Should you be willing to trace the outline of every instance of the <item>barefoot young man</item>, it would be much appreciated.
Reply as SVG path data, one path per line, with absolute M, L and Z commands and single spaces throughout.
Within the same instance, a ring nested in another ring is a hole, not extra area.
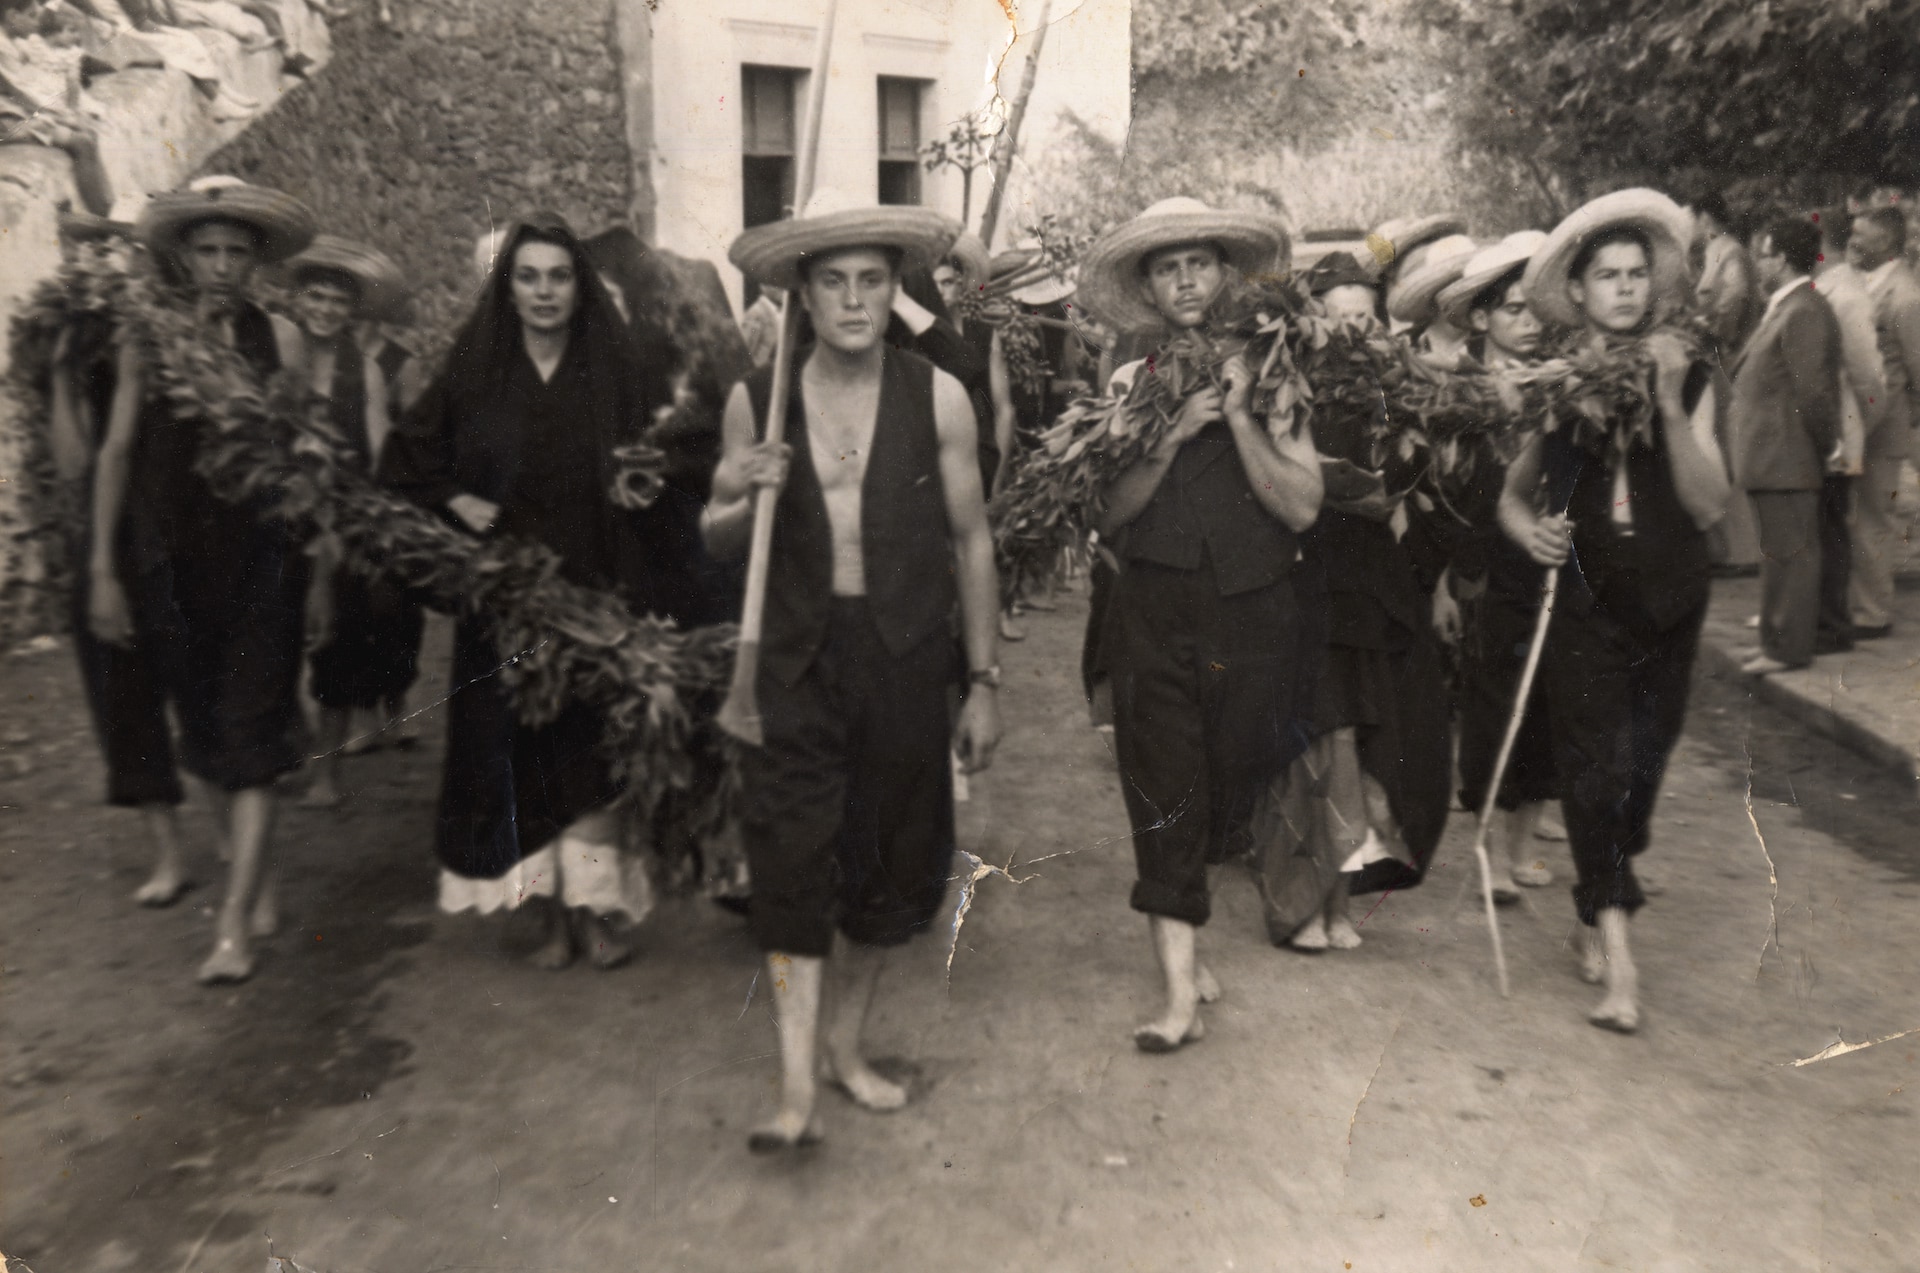
M 973 771 L 987 765 L 998 737 L 996 638 L 998 591 L 980 481 L 973 407 L 958 381 L 882 339 L 903 266 L 937 261 L 959 230 L 941 214 L 913 207 L 838 208 L 824 191 L 800 218 L 749 230 L 732 247 L 731 260 L 759 284 L 797 291 L 816 339 L 797 351 L 783 444 L 758 442 L 772 387 L 771 368 L 756 372 L 732 394 L 724 418 L 724 449 L 703 526 L 711 550 L 736 556 L 748 545 L 755 489 L 779 489 L 757 691 L 765 743 L 745 753 L 743 835 L 755 888 L 749 923 L 764 951 L 779 1031 L 783 1078 L 778 1111 L 749 1141 L 756 1153 L 815 1143 L 822 1134 L 814 1107 L 819 1076 L 871 1111 L 898 1110 L 908 1093 L 873 1069 L 861 1053 L 861 1033 L 887 950 L 927 927 L 940 909 L 955 847 L 949 748 Z M 956 729 L 948 697 L 958 675 L 951 621 L 958 602 L 969 682 Z
M 1217 996 L 1219 987 L 1196 959 L 1196 931 L 1211 915 L 1207 868 L 1244 844 L 1255 798 L 1300 749 L 1295 729 L 1299 673 L 1316 661 L 1310 644 L 1320 633 L 1294 595 L 1300 536 L 1318 517 L 1323 491 L 1319 462 L 1305 429 L 1276 445 L 1249 409 L 1253 375 L 1237 354 L 1225 364 L 1220 389 L 1203 381 L 1186 400 L 1159 450 L 1116 479 L 1107 494 L 1099 533 L 1121 562 L 1110 600 L 1102 660 L 1113 681 L 1117 757 L 1134 838 L 1138 874 L 1131 905 L 1146 914 L 1165 983 L 1165 1009 L 1133 1036 L 1142 1051 L 1169 1052 L 1203 1035 L 1198 1005 Z M 1104 321 L 1135 333 L 1177 335 L 1202 331 L 1232 273 L 1284 268 L 1289 239 L 1276 221 L 1258 214 L 1214 210 L 1190 198 L 1162 200 L 1097 240 L 1082 264 L 1081 298 Z M 1153 371 L 1136 363 L 1115 373 L 1115 389 Z
M 216 918 L 216 946 L 197 974 L 203 983 L 242 981 L 253 973 L 250 939 L 272 933 L 278 922 L 269 846 L 275 812 L 274 781 L 298 766 L 302 731 L 297 700 L 309 564 L 288 530 L 270 519 L 271 493 L 237 504 L 220 499 L 196 469 L 201 422 L 177 419 L 135 345 L 124 346 L 109 423 L 95 469 L 89 627 L 97 639 L 118 644 L 132 635 L 129 588 L 151 600 L 163 679 L 180 725 L 182 766 L 203 782 L 216 811 L 230 863 L 227 892 Z M 313 238 L 312 218 L 304 207 L 286 195 L 227 178 L 210 178 L 148 203 L 135 234 L 184 289 L 205 339 L 232 348 L 261 382 L 298 356 L 299 337 L 246 299 L 248 283 L 258 263 L 291 257 Z M 128 560 L 112 556 L 125 517 L 131 522 Z
M 1609 421 L 1609 440 L 1589 448 L 1564 429 L 1532 439 L 1509 468 L 1498 511 L 1503 530 L 1542 568 L 1564 567 L 1542 663 L 1570 844 L 1578 877 L 1573 890 L 1578 918 L 1590 929 L 1583 975 L 1607 990 L 1588 1020 L 1602 1028 L 1631 1034 L 1639 1025 L 1637 975 L 1628 942 L 1628 919 L 1646 900 L 1631 863 L 1649 845 L 1652 814 L 1666 762 L 1684 722 L 1691 670 L 1708 601 L 1708 529 L 1725 515 L 1730 488 L 1715 439 L 1715 373 L 1674 334 L 1657 329 L 1661 308 L 1684 298 L 1688 284 L 1684 213 L 1653 190 L 1626 190 L 1590 202 L 1561 223 L 1532 257 L 1522 283 L 1530 303 L 1544 319 L 1579 329 L 1596 348 L 1641 340 L 1655 365 L 1651 387 L 1655 407 L 1645 421 Z
M 1449 584 L 1458 592 L 1461 606 L 1458 766 L 1463 807 L 1476 814 L 1481 808 L 1510 715 L 1538 609 L 1543 572 L 1522 549 L 1501 533 L 1495 513 L 1501 474 L 1490 476 L 1487 501 L 1471 510 L 1475 526 L 1448 564 Z M 1439 293 L 1439 311 L 1452 326 L 1470 333 L 1466 353 L 1494 376 L 1528 366 L 1540 356 L 1543 326 L 1527 300 L 1523 282 L 1526 265 L 1548 237 L 1539 231 L 1521 231 L 1479 251 L 1468 261 L 1462 277 Z M 1545 887 L 1554 877 L 1536 850 L 1534 834 L 1541 815 L 1558 794 L 1545 689 L 1534 686 L 1496 802 L 1495 834 L 1491 836 L 1494 900 L 1506 906 L 1520 901 L 1518 886 Z

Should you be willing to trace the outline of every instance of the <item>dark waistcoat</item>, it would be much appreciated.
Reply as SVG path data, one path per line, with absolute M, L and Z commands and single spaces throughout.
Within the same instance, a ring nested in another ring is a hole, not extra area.
M 907 351 L 885 350 L 875 429 L 861 493 L 861 534 L 867 603 L 887 648 L 898 656 L 936 634 L 949 631 L 957 598 L 954 554 L 940 471 L 931 363 Z M 832 599 L 832 536 L 823 491 L 811 455 L 800 377 L 800 359 L 796 359 L 784 435 L 793 450 L 788 478 L 777 502 L 762 643 L 762 668 L 787 685 L 799 681 L 825 641 Z M 763 366 L 745 381 L 758 428 L 763 430 L 772 382 L 772 368 Z
M 1215 422 L 1181 447 L 1147 507 L 1125 528 L 1120 546 L 1121 558 L 1188 570 L 1200 570 L 1204 558 L 1210 560 L 1223 597 L 1274 584 L 1289 573 L 1298 555 L 1298 539 L 1288 527 L 1265 510 L 1255 498 L 1227 424 Z

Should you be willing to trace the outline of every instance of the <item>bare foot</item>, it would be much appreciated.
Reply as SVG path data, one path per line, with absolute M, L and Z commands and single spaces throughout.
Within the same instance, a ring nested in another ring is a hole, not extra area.
M 342 803 L 340 793 L 330 780 L 316 780 L 299 802 L 300 808 L 328 810 L 338 808 Z
M 278 933 L 280 925 L 280 914 L 277 897 L 277 884 L 269 879 L 260 885 L 250 914 L 248 929 L 250 936 L 256 938 L 270 938 Z
M 1176 1051 L 1186 1044 L 1201 1040 L 1205 1034 L 1204 1024 L 1197 1010 L 1184 1024 L 1172 1015 L 1139 1027 L 1133 1035 L 1136 1045 L 1141 1051 L 1153 1054 L 1163 1054 Z
M 1211 1004 L 1219 1001 L 1222 994 L 1220 983 L 1206 964 L 1200 964 L 1196 966 L 1195 979 L 1198 1001 L 1203 1004 Z
M 1312 953 L 1320 953 L 1328 949 L 1330 944 L 1324 915 L 1317 913 L 1293 933 L 1288 944 L 1295 950 Z
M 164 908 L 172 905 L 192 886 L 178 863 L 163 863 L 155 867 L 153 875 L 133 894 L 133 900 L 141 906 L 153 908 Z
M 1584 942 L 1580 957 L 1580 978 L 1588 984 L 1600 985 L 1604 978 L 1605 958 L 1601 935 L 1596 927 L 1587 927 L 1584 934 Z
M 1534 888 L 1552 886 L 1555 877 L 1544 861 L 1538 858 L 1512 866 L 1511 877 L 1515 883 L 1523 887 Z
M 611 925 L 590 911 L 581 910 L 578 914 L 581 944 L 595 970 L 607 971 L 621 967 L 630 960 L 634 952 L 631 944 L 615 935 Z
M 1339 950 L 1349 950 L 1358 948 L 1362 943 L 1362 938 L 1348 916 L 1343 914 L 1335 916 L 1327 921 L 1325 929 L 1327 943 L 1331 948 Z
M 250 978 L 254 970 L 253 960 L 244 938 L 222 938 L 216 942 L 215 948 L 198 970 L 197 979 L 202 985 L 231 984 L 243 982 Z
M 908 1102 L 908 1092 L 905 1087 L 885 1079 L 871 1068 L 862 1058 L 855 1057 L 848 1059 L 833 1059 L 826 1062 L 825 1075 L 827 1081 L 837 1087 L 860 1107 L 873 1112 L 893 1112 L 903 1108 Z
M 564 915 L 556 910 L 551 912 L 548 919 L 547 938 L 528 958 L 533 967 L 546 971 L 559 971 L 569 967 L 575 957 L 569 926 Z
M 747 1142 L 750 1152 L 757 1154 L 770 1154 L 810 1148 L 819 1144 L 824 1138 L 821 1123 L 807 1110 L 796 1110 L 783 1108 L 769 1122 L 751 1131 Z

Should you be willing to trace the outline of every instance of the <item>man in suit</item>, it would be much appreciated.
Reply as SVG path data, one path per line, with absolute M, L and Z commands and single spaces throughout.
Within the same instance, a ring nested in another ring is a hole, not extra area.
M 1845 260 L 1853 219 L 1843 206 L 1818 213 L 1822 239 L 1822 263 L 1816 271 L 1814 287 L 1832 308 L 1839 327 L 1842 358 L 1842 439 L 1838 453 L 1830 460 L 1821 507 L 1822 580 L 1816 654 L 1851 649 L 1854 629 L 1849 599 L 1853 557 L 1857 551 L 1853 540 L 1854 492 L 1862 473 L 1865 438 L 1883 413 L 1886 398 L 1884 364 L 1879 351 L 1872 301 L 1862 275 Z
M 1857 216 L 1847 251 L 1849 263 L 1863 275 L 1873 304 L 1877 337 L 1885 374 L 1884 411 L 1870 421 L 1855 508 L 1850 600 L 1855 639 L 1883 638 L 1890 630 L 1894 559 L 1901 532 L 1894 522 L 1893 508 L 1916 422 L 1920 422 L 1920 281 L 1905 260 L 1906 221 L 1898 208 L 1874 208 Z
M 1760 676 L 1809 664 L 1814 652 L 1820 584 L 1818 513 L 1827 460 L 1840 438 L 1840 333 L 1830 305 L 1814 290 L 1810 276 L 1820 254 L 1819 229 L 1807 218 L 1778 219 L 1754 239 L 1755 275 L 1770 295 L 1764 316 L 1734 365 L 1735 476 L 1750 497 L 1758 519 L 1762 556 L 1761 648 L 1741 669 Z

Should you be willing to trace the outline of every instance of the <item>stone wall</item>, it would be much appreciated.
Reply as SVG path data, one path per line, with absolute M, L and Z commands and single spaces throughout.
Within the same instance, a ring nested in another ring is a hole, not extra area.
M 326 230 L 371 243 L 395 257 L 417 288 L 420 343 L 437 351 L 473 297 L 472 248 L 476 236 L 533 208 L 560 211 L 583 235 L 626 219 L 631 180 L 610 0 L 409 0 L 394 4 L 395 27 L 380 27 L 363 8 L 334 23 L 335 57 L 327 71 L 203 165 L 286 190 L 312 206 Z

